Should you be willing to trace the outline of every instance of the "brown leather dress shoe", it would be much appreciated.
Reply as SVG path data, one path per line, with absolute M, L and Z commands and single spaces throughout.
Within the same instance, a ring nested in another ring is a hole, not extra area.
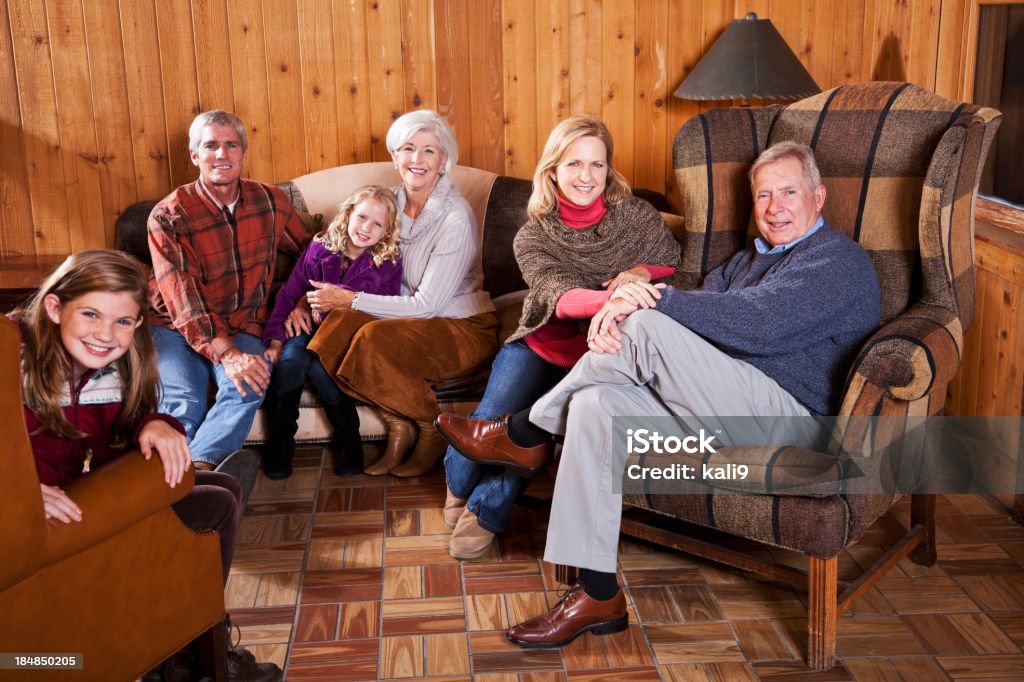
M 575 585 L 566 592 L 556 606 L 547 613 L 528 620 L 513 627 L 506 634 L 506 640 L 525 648 L 547 648 L 564 646 L 588 631 L 598 635 L 612 634 L 627 629 L 629 620 L 624 593 L 620 590 L 612 599 L 600 601 L 588 596 L 580 585 Z
M 550 459 L 553 449 L 553 444 L 549 442 L 542 445 L 527 448 L 516 445 L 508 437 L 508 415 L 490 420 L 474 419 L 450 413 L 442 413 L 436 420 L 435 425 L 439 433 L 457 450 L 469 459 L 484 464 L 503 466 L 518 475 L 532 478 L 541 474 Z

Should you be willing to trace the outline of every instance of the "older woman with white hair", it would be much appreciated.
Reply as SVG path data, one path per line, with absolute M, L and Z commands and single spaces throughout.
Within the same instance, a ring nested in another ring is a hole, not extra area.
M 307 297 L 315 314 L 326 319 L 309 345 L 348 396 L 378 406 L 388 427 L 388 443 L 382 458 L 364 470 L 371 475 L 417 476 L 433 470 L 447 446 L 432 424 L 439 413 L 432 385 L 488 363 L 497 348 L 497 319 L 489 296 L 482 288 L 481 242 L 474 213 L 447 176 L 458 160 L 458 147 L 448 123 L 434 111 L 418 110 L 399 117 L 390 128 L 385 141 L 403 183 L 395 189 L 400 211 L 400 247 L 403 264 L 401 296 L 384 296 L 353 292 L 320 283 Z M 404 454 L 416 443 L 410 457 L 403 463 Z

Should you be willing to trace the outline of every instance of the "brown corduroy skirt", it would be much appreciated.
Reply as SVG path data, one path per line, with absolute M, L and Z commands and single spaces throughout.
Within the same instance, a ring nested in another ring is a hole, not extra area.
M 329 375 L 333 376 L 341 389 L 359 400 L 382 407 L 410 419 L 431 422 L 439 413 L 432 386 L 442 380 L 451 379 L 490 362 L 497 349 L 497 318 L 492 312 L 461 319 L 441 318 L 403 318 L 379 319 L 365 313 L 345 308 L 333 311 L 322 324 L 308 344 L 308 349 L 318 355 Z

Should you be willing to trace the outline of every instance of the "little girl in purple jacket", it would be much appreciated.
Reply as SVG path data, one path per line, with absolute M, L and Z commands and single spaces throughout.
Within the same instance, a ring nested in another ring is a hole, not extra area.
M 319 361 L 306 347 L 320 319 L 307 301 L 306 294 L 322 283 L 337 285 L 348 290 L 383 295 L 400 294 L 402 270 L 398 248 L 399 234 L 397 202 L 393 191 L 381 186 L 371 185 L 358 188 L 339 207 L 338 213 L 325 230 L 317 235 L 300 258 L 286 283 L 277 294 L 273 311 L 266 324 L 263 339 L 267 347 L 266 357 L 274 366 L 270 389 L 265 405 L 268 429 L 267 442 L 263 449 L 263 467 L 268 478 L 281 479 L 291 476 L 300 397 L 306 378 L 310 378 L 317 390 L 334 431 L 332 439 L 337 456 L 333 470 L 339 475 L 353 475 L 362 471 L 363 457 L 358 418 L 353 402 L 341 399 L 340 390 Z

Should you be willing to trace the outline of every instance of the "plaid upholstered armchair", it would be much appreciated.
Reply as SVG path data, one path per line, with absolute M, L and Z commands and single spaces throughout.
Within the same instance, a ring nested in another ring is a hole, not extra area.
M 913 417 L 939 414 L 959 363 L 965 333 L 974 310 L 973 205 L 982 164 L 1000 119 L 999 111 L 948 101 L 920 87 L 904 83 L 876 82 L 842 86 L 788 106 L 711 110 L 688 121 L 676 136 L 672 157 L 684 215 L 682 286 L 695 287 L 706 273 L 736 253 L 755 232 L 747 170 L 760 152 L 775 142 L 792 139 L 813 147 L 828 192 L 823 214 L 830 225 L 858 241 L 872 257 L 881 286 L 882 326 L 861 350 L 847 378 L 839 417 Z M 888 569 L 908 555 L 919 564 L 935 563 L 934 494 L 912 494 L 910 531 L 860 578 L 846 585 L 837 581 L 838 556 L 894 505 L 900 492 L 845 486 L 840 479 L 806 494 L 777 494 L 769 483 L 789 455 L 779 448 L 747 449 L 742 461 L 763 463 L 755 468 L 761 480 L 744 494 L 730 486 L 701 488 L 702 494 L 627 493 L 622 532 L 782 580 L 804 582 L 808 588 L 808 664 L 823 671 L 834 666 L 836 619 Z M 769 546 L 799 551 L 810 558 L 807 572 L 766 562 L 753 554 L 703 540 L 707 527 Z M 846 429 L 844 439 L 881 439 L 882 429 Z M 729 459 L 728 448 L 720 448 L 717 457 Z

